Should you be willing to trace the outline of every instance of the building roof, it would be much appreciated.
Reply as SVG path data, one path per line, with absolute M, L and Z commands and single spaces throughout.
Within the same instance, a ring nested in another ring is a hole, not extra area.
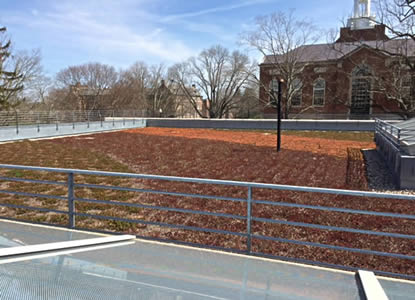
M 408 56 L 415 56 L 415 41 L 408 39 L 394 39 L 396 40 L 378 41 L 365 41 L 350 43 L 342 42 L 344 43 L 320 44 L 308 45 L 300 46 L 287 54 L 274 56 L 275 55 L 267 55 L 264 60 L 263 64 L 271 64 L 284 61 L 285 57 L 289 56 L 293 56 L 297 57 L 297 61 L 301 63 L 312 62 L 321 62 L 337 60 L 348 55 L 361 48 L 366 47 L 366 48 L 379 50 L 388 55 L 391 54 L 404 54 Z

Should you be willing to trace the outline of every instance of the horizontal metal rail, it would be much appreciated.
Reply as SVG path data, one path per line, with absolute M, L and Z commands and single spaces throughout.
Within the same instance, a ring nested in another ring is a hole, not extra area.
M 19 182 L 23 182 L 39 184 L 59 185 L 65 186 L 68 184 L 65 182 L 60 182 L 44 180 L 27 179 L 23 178 L 5 177 L 0 177 L 0 180 L 5 181 Z
M 68 214 L 68 211 L 54 210 L 55 209 L 37 207 L 21 205 L 5 203 L 0 203 L 1 208 L 2 207 L 6 207 L 19 209 L 34 210 L 44 212 L 50 212 L 60 214 Z
M 395 218 L 397 223 L 401 218 L 407 221 L 415 220 L 415 215 L 391 212 L 374 211 L 336 207 L 341 203 L 337 203 L 332 207 L 308 204 L 304 204 L 255 199 L 254 190 L 258 189 L 272 191 L 310 193 L 316 197 L 326 194 L 335 196 L 356 197 L 366 202 L 376 199 L 392 199 L 415 205 L 415 195 L 389 194 L 373 192 L 307 187 L 246 182 L 168 176 L 69 169 L 35 167 L 2 164 L 0 169 L 42 172 L 44 178 L 45 173 L 54 174 L 65 174 L 68 178 L 66 182 L 49 180 L 28 179 L 24 178 L 25 172 L 18 178 L 1 176 L 0 180 L 4 183 L 9 182 L 27 183 L 41 185 L 56 185 L 64 187 L 66 196 L 32 193 L 10 190 L 6 187 L 0 193 L 25 198 L 47 198 L 68 201 L 68 211 L 0 202 L 0 206 L 16 209 L 24 209 L 68 215 L 68 228 L 78 228 L 76 218 L 89 218 L 169 228 L 173 230 L 182 230 L 240 237 L 247 243 L 245 253 L 258 255 L 257 251 L 251 250 L 252 244 L 257 240 L 262 240 L 306 246 L 310 246 L 339 251 L 355 252 L 367 255 L 374 255 L 399 259 L 414 260 L 415 256 L 410 253 L 406 254 L 348 247 L 284 238 L 277 236 L 267 236 L 256 233 L 252 222 L 258 222 L 303 228 L 310 228 L 329 232 L 332 231 L 371 236 L 405 239 L 411 241 L 415 240 L 415 235 L 337 226 L 324 225 L 261 217 L 256 215 L 256 207 L 260 205 L 267 205 L 271 207 L 285 207 L 319 211 L 323 214 L 331 212 L 389 218 Z M 110 216 L 105 214 L 105 210 L 96 214 L 80 211 L 81 207 L 76 204 L 89 203 L 101 205 L 136 208 L 149 210 L 232 219 L 240 221 L 237 230 L 216 229 L 165 222 L 154 221 L 150 218 L 134 218 L 134 211 L 131 212 L 132 217 Z M 127 201 L 95 199 L 77 197 L 75 192 L 85 190 L 92 190 L 96 189 L 125 192 L 136 194 L 146 194 L 184 198 L 195 203 L 200 199 L 211 201 L 217 200 L 241 203 L 240 210 L 229 213 L 192 209 L 181 207 L 154 205 L 140 202 L 140 198 L 135 198 L 136 203 Z M 239 187 L 235 192 L 239 197 L 226 197 L 222 195 L 208 195 L 200 193 L 184 193 L 142 188 L 137 188 L 77 182 L 77 175 L 104 177 L 113 177 L 159 181 L 167 181 L 175 183 L 187 183 L 214 186 Z M 170 239 L 161 239 L 167 241 L 176 242 Z M 246 194 L 240 198 L 241 193 Z
M 167 195 L 179 197 L 199 198 L 203 199 L 222 200 L 226 201 L 247 202 L 246 199 L 227 197 L 215 196 L 203 195 L 184 193 L 170 192 L 153 190 L 149 189 L 142 189 L 122 187 L 111 186 L 107 186 L 91 184 L 75 184 L 74 187 L 87 188 L 98 189 L 115 190 L 120 191 L 137 192 L 153 194 Z
M 7 194 L 12 195 L 29 197 L 42 198 L 50 199 L 63 200 L 67 201 L 67 197 L 52 195 L 42 194 L 30 193 L 24 192 L 20 192 L 5 190 L 0 190 L 0 194 Z
M 377 192 L 356 191 L 350 190 L 323 188 L 298 186 L 271 184 L 223 180 L 195 178 L 167 176 L 128 173 L 95 171 L 74 169 L 52 168 L 24 166 L 5 164 L 1 164 L 0 169 L 13 169 L 46 172 L 80 175 L 86 175 L 112 177 L 132 178 L 154 180 L 194 183 L 217 185 L 224 185 L 251 188 L 292 191 L 299 192 L 318 193 L 350 196 L 376 198 L 409 200 L 415 201 L 415 195 L 381 193 Z
M 304 246 L 310 246 L 323 248 L 342 251 L 353 252 L 370 255 L 374 255 L 383 256 L 401 259 L 406 259 L 415 260 L 415 256 L 392 253 L 370 250 L 355 248 L 339 246 L 324 244 L 305 241 L 294 240 L 282 238 L 266 236 L 258 235 L 252 235 L 252 238 L 273 241 L 294 244 Z
M 247 235 L 246 233 L 234 232 L 230 231 L 213 229 L 209 228 L 202 228 L 194 226 L 181 225 L 162 222 L 158 222 L 138 220 L 125 218 L 96 215 L 84 213 L 74 213 L 74 215 L 82 217 L 86 217 L 112 221 L 110 220 L 125 222 L 134 223 L 153 226 L 157 226 L 173 228 L 185 230 L 197 231 L 200 232 L 213 233 L 246 237 Z
M 278 220 L 262 218 L 252 218 L 252 222 L 253 221 L 276 224 L 282 225 L 286 225 L 300 227 L 305 227 L 309 228 L 325 230 L 330 231 L 336 231 L 353 233 L 371 235 L 390 237 L 394 238 L 415 239 L 415 235 L 411 235 L 395 233 L 383 232 L 369 230 L 353 229 L 354 228 L 341 227 L 322 225 L 314 224 L 299 222 L 294 222 L 282 220 Z
M 253 200 L 253 203 L 257 204 L 261 204 L 274 206 L 285 207 L 296 208 L 309 209 L 336 212 L 353 214 L 370 215 L 374 216 L 387 217 L 405 219 L 410 219 L 415 220 L 415 215 L 402 214 L 371 211 L 351 209 L 346 208 L 330 207 L 313 205 L 309 205 L 292 203 L 272 201 Z
M 246 220 L 245 216 L 236 215 L 232 214 L 218 213 L 203 211 L 176 208 L 157 206 L 141 204 L 115 201 L 98 200 L 92 199 L 78 198 L 74 198 L 74 200 L 82 202 L 95 203 L 107 205 L 116 205 L 136 208 L 151 209 L 165 211 L 184 213 L 196 214 L 210 216 L 221 217 L 233 219 Z

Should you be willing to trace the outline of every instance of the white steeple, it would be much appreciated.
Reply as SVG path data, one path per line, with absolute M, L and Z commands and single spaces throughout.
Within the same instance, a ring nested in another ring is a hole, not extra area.
M 375 24 L 374 19 L 375 21 L 375 17 L 371 14 L 371 0 L 354 0 L 354 12 L 353 17 L 348 20 L 348 27 L 355 30 L 373 28 Z

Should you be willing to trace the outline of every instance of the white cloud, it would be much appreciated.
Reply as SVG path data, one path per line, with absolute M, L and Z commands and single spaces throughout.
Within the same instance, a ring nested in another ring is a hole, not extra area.
M 172 62 L 183 60 L 195 53 L 181 41 L 168 34 L 161 28 L 144 20 L 127 20 L 133 9 L 137 9 L 140 1 L 124 0 L 122 4 L 107 0 L 101 1 L 67 1 L 59 2 L 47 10 L 40 12 L 34 9 L 29 13 L 15 11 L 4 16 L 5 22 L 27 27 L 26 30 L 41 34 L 48 39 L 47 43 L 62 46 L 66 44 L 72 48 L 77 47 L 84 52 L 89 52 L 91 56 L 98 53 L 101 59 L 106 56 L 113 58 L 117 56 L 124 60 L 128 57 L 133 61 L 145 57 L 153 56 L 163 61 Z
M 169 22 L 174 20 L 178 20 L 195 17 L 203 15 L 216 13 L 219 12 L 223 12 L 231 10 L 245 7 L 255 5 L 272 1 L 273 0 L 248 0 L 237 3 L 223 6 L 221 6 L 215 7 L 207 9 L 186 13 L 170 15 L 165 17 L 160 20 L 164 22 Z

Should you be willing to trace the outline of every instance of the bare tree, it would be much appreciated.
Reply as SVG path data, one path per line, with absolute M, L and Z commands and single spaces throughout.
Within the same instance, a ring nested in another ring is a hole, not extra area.
M 175 65 L 171 70 L 175 81 L 177 81 L 186 97 L 200 117 L 206 117 L 201 107 L 198 102 L 200 98 L 198 94 L 194 93 L 194 89 L 188 87 L 195 86 L 207 99 L 207 105 L 205 105 L 210 118 L 223 118 L 236 106 L 238 94 L 248 82 L 249 79 L 256 67 L 250 60 L 248 56 L 238 51 L 230 52 L 224 47 L 218 45 L 202 51 L 198 57 L 194 57 L 183 63 Z
M 111 89 L 114 87 L 118 80 L 118 73 L 114 67 L 105 64 L 95 63 L 82 64 L 84 65 L 72 66 L 62 70 L 56 75 L 56 82 L 58 87 L 67 91 L 67 95 L 66 100 L 70 102 L 72 106 L 72 109 L 78 109 L 87 114 L 95 110 L 101 109 L 105 109 L 106 103 L 111 96 Z
M 113 89 L 113 97 L 114 101 L 112 105 L 125 108 L 137 109 L 145 112 L 147 116 L 157 117 L 162 116 L 174 116 L 177 111 L 177 103 L 179 103 L 177 95 L 178 91 L 174 83 L 169 77 L 166 67 L 162 64 L 149 66 L 143 62 L 136 62 L 128 69 L 120 73 L 120 79 Z
M 388 56 L 388 68 L 390 72 L 389 76 L 383 76 L 377 80 L 379 89 L 385 95 L 388 100 L 396 103 L 401 108 L 403 117 L 410 117 L 415 115 L 415 0 L 379 0 L 377 3 L 377 12 L 379 19 L 379 24 L 383 24 L 387 29 L 391 41 L 385 42 L 394 45 L 393 47 L 376 47 L 377 51 Z
M 241 92 L 237 106 L 233 113 L 236 118 L 257 118 L 262 116 L 261 106 L 258 100 L 259 91 L 258 86 L 256 82 L 252 82 Z
M 149 71 L 149 75 L 146 93 L 147 97 L 147 110 L 151 116 L 157 116 L 161 117 L 166 116 L 175 116 L 177 109 L 177 97 L 178 91 L 175 87 L 172 80 L 167 76 L 169 75 L 168 71 L 164 65 L 160 64 L 161 65 L 155 65 L 150 67 Z
M 109 104 L 109 108 L 113 110 L 116 109 L 129 109 L 142 111 L 146 111 L 147 107 L 146 98 L 146 88 L 149 78 L 149 73 L 148 66 L 143 62 L 137 62 L 128 68 L 128 69 L 120 71 L 119 79 L 112 89 L 112 100 Z
M 242 33 L 241 38 L 242 44 L 246 45 L 258 51 L 264 58 L 264 62 L 267 66 L 266 72 L 268 72 L 267 76 L 273 79 L 284 79 L 284 92 L 282 104 L 285 119 L 291 111 L 294 101 L 296 101 L 302 88 L 302 73 L 307 64 L 305 63 L 307 54 L 305 45 L 309 45 L 315 43 L 319 38 L 319 34 L 312 22 L 305 20 L 297 20 L 294 15 L 293 10 L 290 13 L 278 12 L 265 16 L 256 17 L 256 27 L 251 31 Z M 255 79 L 260 86 L 262 93 L 266 95 L 262 100 L 265 106 L 276 106 L 275 96 L 276 90 L 264 85 L 264 80 Z
M 379 23 L 384 24 L 387 28 L 392 39 L 397 38 L 406 38 L 415 41 L 415 0 L 377 0 L 377 12 L 379 20 Z
M 23 88 L 20 92 L 14 95 L 10 100 L 13 107 L 17 107 L 19 105 L 24 102 L 33 102 L 37 101 L 39 96 L 38 91 L 43 90 L 42 94 L 46 93 L 48 83 L 46 77 L 43 72 L 43 68 L 41 64 L 41 55 L 40 50 L 32 50 L 31 52 L 25 51 L 20 51 L 13 55 L 12 54 L 11 63 L 13 67 L 20 75 L 18 82 Z

